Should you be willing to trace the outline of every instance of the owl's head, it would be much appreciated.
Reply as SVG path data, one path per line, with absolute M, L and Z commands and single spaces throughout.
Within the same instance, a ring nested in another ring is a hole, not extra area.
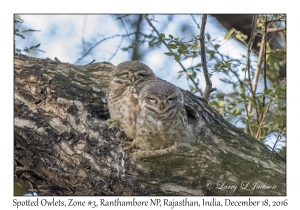
M 112 73 L 112 83 L 113 83 L 119 86 L 123 86 L 132 85 L 138 81 L 143 81 L 151 79 L 155 79 L 156 77 L 152 70 L 146 65 L 140 62 L 136 61 L 126 61 L 116 66 Z
M 148 83 L 142 89 L 139 96 L 139 103 L 142 109 L 146 109 L 153 114 L 159 114 L 171 111 L 179 104 L 183 104 L 184 102 L 182 93 L 179 88 L 178 88 L 174 85 L 168 82 L 161 80 L 155 80 L 151 81 L 146 82 Z

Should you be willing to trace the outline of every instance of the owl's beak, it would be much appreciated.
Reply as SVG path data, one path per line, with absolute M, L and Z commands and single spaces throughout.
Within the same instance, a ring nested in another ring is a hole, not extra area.
M 164 103 L 161 103 L 160 106 L 160 110 L 163 111 L 165 107 Z
M 132 84 L 134 84 L 136 80 L 135 76 L 132 76 L 131 80 Z

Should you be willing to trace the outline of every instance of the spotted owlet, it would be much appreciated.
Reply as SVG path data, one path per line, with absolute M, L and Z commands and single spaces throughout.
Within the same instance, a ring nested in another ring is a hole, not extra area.
M 190 125 L 188 124 L 187 113 L 184 104 L 184 100 L 182 90 L 172 84 L 160 79 L 146 81 L 143 85 L 135 85 L 133 88 L 133 92 L 139 93 L 134 95 L 134 97 L 138 97 L 139 109 L 137 112 L 136 135 L 132 144 L 126 150 L 136 147 L 146 151 L 168 147 L 175 144 L 175 143 L 188 142 L 192 139 L 192 134 Z
M 152 70 L 146 65 L 140 62 L 134 61 L 127 61 L 117 65 L 113 71 L 110 83 L 108 89 L 108 95 L 107 99 L 108 103 L 108 107 L 111 118 L 116 121 L 120 128 L 125 132 L 126 136 L 130 139 L 134 139 L 136 132 L 136 113 L 138 109 L 138 99 L 134 98 L 131 91 L 134 84 L 141 83 L 148 80 L 152 79 L 156 79 L 156 77 Z

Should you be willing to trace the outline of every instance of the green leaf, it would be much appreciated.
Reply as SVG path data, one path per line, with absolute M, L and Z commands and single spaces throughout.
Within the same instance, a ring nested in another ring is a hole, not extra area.
M 272 86 L 275 90 L 278 86 L 278 83 L 275 81 L 272 85 Z
M 38 48 L 41 44 L 40 43 L 36 45 L 35 48 Z
M 160 40 L 152 44 L 155 45 L 157 44 L 158 45 L 162 42 Z
M 170 33 L 169 37 L 172 39 L 174 38 Z
M 265 89 L 265 94 L 268 95 L 273 91 L 271 89 L 267 89 L 266 91 Z
M 224 39 L 230 40 L 229 39 L 234 35 L 235 37 L 236 30 L 233 28 L 231 29 L 225 34 Z
M 182 54 L 182 51 L 183 50 L 179 49 L 176 51 L 180 54 Z
M 18 33 L 17 33 L 14 35 L 22 37 L 24 39 L 26 38 L 22 35 Z
M 184 75 L 182 73 L 178 75 L 177 78 L 178 79 L 182 77 Z
M 266 107 L 261 107 L 260 110 L 261 113 L 264 113 L 266 111 Z
M 35 32 L 40 31 L 42 30 L 37 30 L 30 29 L 22 31 L 23 33 L 28 32 Z
M 14 23 L 24 23 L 22 21 L 16 19 L 15 18 Z
M 254 107 L 256 106 L 255 103 L 256 105 L 254 98 L 251 97 L 247 98 L 252 102 Z
M 177 46 L 173 44 L 168 44 L 168 48 L 169 47 L 172 49 L 177 49 Z
M 37 48 L 38 51 L 46 53 L 45 52 L 45 51 L 38 49 Z
M 37 46 L 32 46 L 28 49 L 30 50 L 34 50 L 40 46 L 40 44 L 35 45 Z
M 194 80 L 195 79 L 197 74 L 198 73 L 194 72 L 193 73 L 191 76 Z
M 233 112 L 234 115 L 238 115 L 242 113 L 242 110 L 240 109 L 235 109 Z
M 160 36 L 161 38 L 165 38 L 165 34 L 163 33 L 161 33 Z
M 187 46 L 183 44 L 181 44 L 180 47 L 180 49 L 184 50 L 183 51 L 187 50 Z
M 19 15 L 15 15 L 15 18 L 18 20 L 23 21 Z
M 206 52 L 209 53 L 210 57 L 210 58 L 214 58 L 215 52 L 215 51 L 210 50 Z
M 245 100 L 246 98 L 247 97 L 243 94 L 240 94 L 241 98 Z
M 179 63 L 180 63 L 180 59 L 179 55 L 176 55 L 174 56 L 176 61 Z
M 221 46 L 219 44 L 215 44 L 214 47 L 216 49 L 217 49 Z
M 210 41 L 211 37 L 210 34 L 207 33 L 206 36 L 208 41 Z
M 174 54 L 171 52 L 165 52 L 167 53 L 163 53 L 169 56 L 173 56 Z

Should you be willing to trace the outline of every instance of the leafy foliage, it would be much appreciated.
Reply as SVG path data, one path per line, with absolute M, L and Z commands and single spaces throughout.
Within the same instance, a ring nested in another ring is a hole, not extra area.
M 214 91 L 210 96 L 209 104 L 221 114 L 227 120 L 237 125 L 246 132 L 263 142 L 271 134 L 275 134 L 279 140 L 275 142 L 273 151 L 279 141 L 284 142 L 286 137 L 286 91 L 285 78 L 279 78 L 279 72 L 280 68 L 285 66 L 286 60 L 286 49 L 282 48 L 271 46 L 271 42 L 274 37 L 268 34 L 268 29 L 271 28 L 285 26 L 285 15 L 259 15 L 252 28 L 253 40 L 256 36 L 262 40 L 257 44 L 263 53 L 254 52 L 247 54 L 247 48 L 250 53 L 252 49 L 249 43 L 250 38 L 233 28 L 225 34 L 224 40 L 228 40 L 233 39 L 243 44 L 246 49 L 242 59 L 235 59 L 221 53 L 219 50 L 222 45 L 220 40 L 211 37 L 209 33 L 205 33 L 205 48 L 207 64 L 210 71 L 210 76 L 217 73 L 222 75 L 220 81 L 232 87 L 228 93 L 221 90 Z M 151 42 L 150 47 L 165 43 L 168 51 L 163 54 L 172 57 L 179 63 L 187 59 L 194 59 L 200 56 L 200 51 L 199 36 L 194 36 L 193 40 L 187 41 L 173 34 L 167 35 L 161 32 L 155 43 Z M 190 90 L 195 93 L 199 91 L 198 82 L 199 75 L 202 73 L 202 63 L 195 63 L 192 67 L 179 71 L 177 78 L 186 76 L 187 80 L 192 80 L 194 85 L 190 85 Z M 258 83 L 258 89 L 254 88 L 253 83 Z M 254 74 L 258 74 L 256 79 Z
M 25 39 L 25 37 L 24 33 L 33 32 L 37 32 L 41 30 L 26 29 L 28 30 L 26 30 L 20 31 L 19 29 L 22 24 L 24 21 L 19 15 L 15 15 L 14 18 L 14 32 L 15 38 L 18 37 L 22 37 L 20 38 Z M 40 43 L 36 45 L 29 47 L 24 47 L 24 49 L 22 50 L 16 47 L 16 40 L 14 40 L 14 45 L 15 53 L 17 54 L 21 54 L 22 52 L 29 53 L 32 51 L 36 51 L 45 52 L 39 48 L 41 44 Z

